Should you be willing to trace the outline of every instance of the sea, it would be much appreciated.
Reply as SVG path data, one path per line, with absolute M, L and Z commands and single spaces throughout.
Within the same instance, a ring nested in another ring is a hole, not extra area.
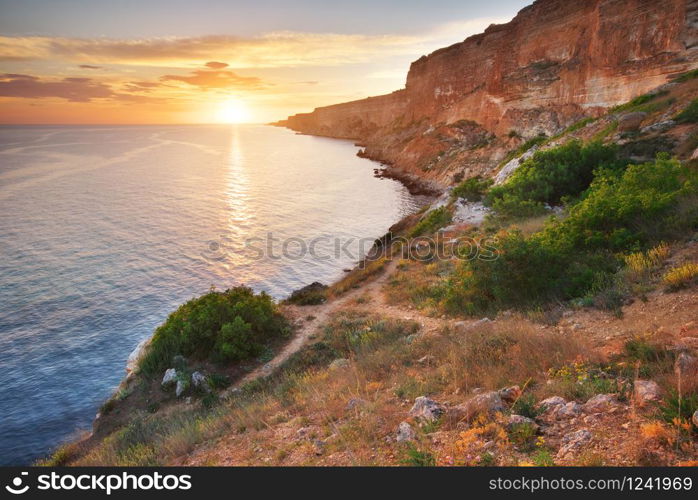
M 210 290 L 245 285 L 279 299 L 314 281 L 329 283 L 338 279 L 367 252 L 374 239 L 383 235 L 394 222 L 418 209 L 423 200 L 413 196 L 399 182 L 374 176 L 375 162 L 355 156 L 358 148 L 350 141 L 301 135 L 286 129 L 262 125 L 153 125 L 145 126 L 0 126 L 0 465 L 25 465 L 47 455 L 60 444 L 89 429 L 98 409 L 123 378 L 126 359 L 138 343 L 149 336 L 179 304 Z

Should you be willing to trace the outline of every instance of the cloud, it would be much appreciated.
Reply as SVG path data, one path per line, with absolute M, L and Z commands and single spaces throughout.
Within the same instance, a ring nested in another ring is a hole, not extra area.
M 161 77 L 161 81 L 177 81 L 186 83 L 204 90 L 213 89 L 232 88 L 257 89 L 261 88 L 265 86 L 259 78 L 255 77 L 243 77 L 231 71 L 225 70 L 197 70 L 187 75 L 165 75 Z
M 157 88 L 165 86 L 165 85 L 159 82 L 141 81 L 137 81 L 135 82 L 128 82 L 125 87 L 127 91 L 136 92 L 150 92 Z
M 213 69 L 221 69 L 225 68 L 229 66 L 227 63 L 212 61 L 205 63 L 206 68 L 207 67 Z
M 58 80 L 43 80 L 36 76 L 23 74 L 0 74 L 0 96 L 9 97 L 34 99 L 41 98 L 61 98 L 71 102 L 89 102 L 95 99 L 110 99 L 118 101 L 137 102 L 153 101 L 154 99 L 149 97 L 115 92 L 109 85 L 87 78 L 69 77 Z
M 296 32 L 288 31 L 271 32 L 252 37 L 240 37 L 228 35 L 215 35 L 195 37 L 170 37 L 135 39 L 44 37 L 16 37 L 0 36 L 0 61 L 37 60 L 66 60 L 75 62 L 172 67 L 189 67 L 193 64 L 203 65 L 212 70 L 221 70 L 225 68 L 263 68 L 309 66 L 331 66 L 371 61 L 378 57 L 404 56 L 416 57 L 481 31 L 490 24 L 502 20 L 489 18 L 450 23 L 420 35 L 376 35 Z
M 78 66 L 80 67 L 78 68 L 85 69 L 91 69 L 95 70 L 103 68 L 101 66 L 97 66 L 86 64 L 82 64 Z

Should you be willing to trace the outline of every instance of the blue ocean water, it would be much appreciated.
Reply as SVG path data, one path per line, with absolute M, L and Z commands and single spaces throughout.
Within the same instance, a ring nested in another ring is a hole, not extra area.
M 279 298 L 312 281 L 330 282 L 341 276 L 344 268 L 351 267 L 372 239 L 380 236 L 402 216 L 417 209 L 418 202 L 398 183 L 373 177 L 374 163 L 354 156 L 357 148 L 347 141 L 298 135 L 273 126 L 62 126 L 0 127 L 0 465 L 30 463 L 82 429 L 89 429 L 97 409 L 123 378 L 126 357 L 177 305 L 214 287 L 223 289 L 242 283 Z

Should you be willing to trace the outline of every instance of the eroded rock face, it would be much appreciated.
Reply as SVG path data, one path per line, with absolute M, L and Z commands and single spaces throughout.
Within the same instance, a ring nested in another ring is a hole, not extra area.
M 664 84 L 672 76 L 698 66 L 697 2 L 682 0 L 651 2 L 644 0 L 599 0 L 584 2 L 561 0 L 539 0 L 522 9 L 510 23 L 489 26 L 484 32 L 420 58 L 411 65 L 404 89 L 385 95 L 319 108 L 312 112 L 292 116 L 277 124 L 310 134 L 357 139 L 365 145 L 365 156 L 393 165 L 395 172 L 431 180 L 444 185 L 450 183 L 454 170 L 434 168 L 434 160 L 445 147 L 454 153 L 452 166 L 460 171 L 469 170 L 468 176 L 490 171 L 513 145 L 506 143 L 510 130 L 529 138 L 539 133 L 554 134 L 583 117 L 598 115 L 603 110 L 631 99 Z M 492 146 L 493 137 L 500 141 L 498 146 Z

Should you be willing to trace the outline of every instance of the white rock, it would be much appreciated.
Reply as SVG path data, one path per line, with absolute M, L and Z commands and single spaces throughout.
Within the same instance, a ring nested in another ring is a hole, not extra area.
M 412 441 L 416 438 L 416 434 L 414 430 L 411 425 L 407 422 L 404 421 L 399 424 L 397 431 L 396 438 L 396 442 L 405 442 Z
M 580 430 L 566 434 L 562 439 L 562 445 L 558 452 L 557 457 L 559 459 L 564 459 L 569 455 L 577 451 L 592 439 L 592 434 L 586 429 L 580 429 Z
M 515 414 L 513 414 L 508 417 L 507 424 L 507 428 L 511 429 L 519 425 L 525 424 L 530 425 L 533 429 L 537 431 L 539 427 L 533 419 Z
M 595 413 L 607 411 L 618 405 L 618 401 L 614 394 L 598 394 L 589 399 L 582 407 L 583 411 L 587 413 Z
M 511 175 L 514 171 L 520 167 L 521 163 L 533 156 L 534 153 L 539 149 L 539 145 L 535 145 L 519 157 L 513 159 L 503 166 L 502 168 L 495 177 L 494 185 L 500 185 L 504 183 Z
M 345 368 L 349 367 L 350 364 L 348 359 L 344 358 L 334 359 L 330 364 L 329 367 L 330 370 L 336 370 Z
M 448 416 L 449 420 L 457 422 L 472 420 L 476 416 L 480 414 L 490 414 L 504 411 L 505 407 L 501 397 L 496 391 L 489 391 L 478 394 L 462 404 L 448 409 Z
M 420 418 L 431 422 L 437 420 L 443 414 L 445 410 L 443 406 L 437 402 L 424 396 L 417 397 L 414 404 L 410 410 L 409 415 L 416 418 Z
M 567 401 L 563 398 L 559 396 L 553 396 L 543 400 L 539 402 L 538 406 L 546 413 L 552 411 L 557 411 L 558 408 L 567 404 Z
M 634 383 L 634 400 L 641 406 L 653 401 L 657 401 L 661 399 L 661 390 L 658 384 L 654 381 L 642 380 L 636 380 Z
M 170 368 L 165 371 L 162 381 L 161 385 L 166 386 L 170 384 L 175 382 L 177 377 L 177 372 L 175 368 Z
M 179 378 L 176 383 L 176 387 L 175 392 L 176 397 L 179 398 L 187 388 L 187 384 Z
M 575 401 L 571 401 L 564 405 L 558 407 L 557 411 L 555 413 L 556 418 L 560 419 L 573 418 L 579 415 L 582 411 L 582 406 Z
M 191 380 L 194 387 L 203 389 L 208 390 L 209 388 L 207 381 L 207 377 L 199 371 L 192 372 Z

